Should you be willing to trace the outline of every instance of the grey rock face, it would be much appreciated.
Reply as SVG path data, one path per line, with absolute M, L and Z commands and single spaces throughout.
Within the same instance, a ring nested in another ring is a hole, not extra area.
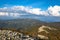
M 24 37 L 22 33 L 17 32 L 9 30 L 0 30 L 0 40 L 35 40 L 33 38 L 29 38 L 29 35 L 28 38 L 26 34 L 25 38 L 27 39 L 23 39 L 23 37 Z
M 21 33 L 15 32 L 8 30 L 0 30 L 0 40 L 20 40 L 22 38 L 19 38 L 19 35 L 21 35 Z

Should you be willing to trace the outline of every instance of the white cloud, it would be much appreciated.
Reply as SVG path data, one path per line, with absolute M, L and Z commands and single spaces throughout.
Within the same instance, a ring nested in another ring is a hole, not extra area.
M 45 15 L 45 16 L 49 14 L 45 11 L 41 11 L 41 9 L 39 8 L 34 8 L 30 7 L 18 6 L 14 6 L 10 9 L 18 11 L 20 11 L 18 10 L 22 11 L 33 14 L 40 15 Z
M 6 16 L 4 15 L 8 16 L 8 13 L 6 12 L 0 12 L 0 16 Z
M 55 7 L 50 6 L 48 9 L 48 10 L 50 14 L 50 15 L 55 16 L 60 16 L 60 6 L 53 6 Z
M 26 13 L 27 13 L 39 15 L 50 16 L 60 16 L 60 6 L 52 6 L 54 7 L 50 6 L 47 10 L 44 11 L 40 8 L 35 8 L 23 6 L 14 6 L 10 7 L 6 7 L 0 8 L 0 16 L 3 15 L 4 16 L 5 15 L 10 16 L 8 15 L 13 16 L 25 15 L 23 13 L 24 11 L 26 15 Z
M 45 11 L 41 11 L 41 9 L 37 8 L 33 8 L 28 11 L 27 9 L 27 12 L 38 15 L 45 15 L 45 16 L 49 14 Z

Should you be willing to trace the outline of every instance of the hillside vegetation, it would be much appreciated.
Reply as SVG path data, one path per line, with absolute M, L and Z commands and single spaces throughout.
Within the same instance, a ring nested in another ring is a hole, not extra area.
M 47 22 L 39 21 L 39 20 L 35 20 L 35 19 L 14 19 L 14 20 L 0 20 L 0 28 L 2 30 L 2 29 L 13 30 L 13 31 L 17 31 L 26 35 L 29 35 L 34 37 L 37 37 L 41 39 L 41 37 L 45 37 L 46 36 L 48 39 L 45 39 L 43 38 L 43 40 L 60 40 L 60 22 L 54 22 L 54 23 L 46 23 Z M 41 32 L 38 32 L 39 31 L 39 27 Z M 57 30 L 54 30 L 54 29 L 57 29 Z M 44 31 L 41 31 L 41 30 L 44 30 Z M 43 26 L 45 26 L 44 28 Z M 48 32 L 46 33 L 46 31 Z M 38 36 L 38 35 L 40 35 Z M 43 28 L 42 28 L 43 27 Z M 43 36 L 42 36 L 43 35 Z M 40 36 L 41 36 L 41 37 Z

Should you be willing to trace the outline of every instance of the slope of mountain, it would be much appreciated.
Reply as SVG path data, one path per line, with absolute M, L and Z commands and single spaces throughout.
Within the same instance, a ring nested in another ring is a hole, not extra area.
M 42 39 L 53 40 L 60 40 L 60 29 L 56 28 L 58 27 L 55 27 L 51 26 L 53 27 L 47 26 L 43 26 L 45 25 L 41 26 L 38 30 L 38 36 Z
M 45 22 L 37 20 L 31 19 L 16 19 L 12 20 L 0 20 L 0 28 L 5 28 L 10 29 L 10 28 L 19 30 L 23 29 L 26 30 L 30 28 L 35 28 L 36 27 L 37 28 L 42 25 L 46 23 Z
M 38 37 L 39 39 L 48 40 L 60 40 L 60 24 L 59 26 L 60 22 L 56 22 L 48 23 L 38 20 L 32 19 L 14 19 L 12 20 L 0 20 L 0 29 L 4 29 L 13 30 L 20 32 L 26 35 L 29 35 L 34 37 Z

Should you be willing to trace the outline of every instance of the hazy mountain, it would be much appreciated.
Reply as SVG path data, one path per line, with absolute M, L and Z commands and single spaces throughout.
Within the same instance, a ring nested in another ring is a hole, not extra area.
M 0 20 L 6 20 L 15 19 L 19 19 L 24 18 L 25 19 L 26 18 L 39 20 L 47 22 L 60 22 L 60 17 L 54 16 L 46 16 L 40 15 L 28 14 L 29 15 L 25 15 L 15 16 L 0 16 Z
M 13 19 L 11 20 L 0 20 L 0 27 L 5 28 L 17 28 L 15 29 L 24 28 L 22 29 L 26 28 L 39 26 L 45 23 L 45 22 L 33 19 Z

